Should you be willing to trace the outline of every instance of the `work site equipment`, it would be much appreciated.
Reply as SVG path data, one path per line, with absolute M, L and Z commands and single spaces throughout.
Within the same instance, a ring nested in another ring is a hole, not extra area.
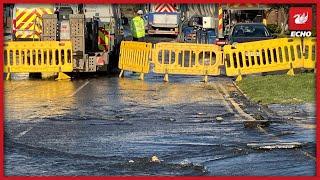
M 168 81 L 169 74 L 196 75 L 204 75 L 204 81 L 208 81 L 208 75 L 220 75 L 220 71 L 219 66 L 223 64 L 223 61 L 221 47 L 216 45 L 203 45 L 197 44 L 175 43 L 157 43 L 152 50 L 152 43 L 125 41 L 121 42 L 120 54 L 119 67 L 121 70 L 120 77 L 122 76 L 124 70 L 137 72 L 141 73 L 140 79 L 144 79 L 143 78 L 144 73 L 148 73 L 150 64 L 151 53 L 152 51 L 152 61 L 151 61 L 154 65 L 153 72 L 164 74 L 164 81 Z
M 7 73 L 7 80 L 10 79 L 10 73 L 59 73 L 58 79 L 61 79 L 63 77 L 70 78 L 63 74 L 63 72 L 72 72 L 73 68 L 72 45 L 70 41 L 63 41 L 59 42 L 55 41 L 14 41 L 10 42 L 6 42 L 4 46 L 4 72 Z
M 221 47 L 217 45 L 182 43 L 175 43 L 171 42 L 155 44 L 152 50 L 152 62 L 154 65 L 153 72 L 164 74 L 164 81 L 168 81 L 168 74 L 196 75 L 204 75 L 204 82 L 208 81 L 208 76 L 211 75 L 215 76 L 220 75 L 221 67 L 225 66 L 226 76 L 236 76 L 238 81 L 242 80 L 242 75 L 288 70 L 287 75 L 294 75 L 294 69 L 300 68 L 311 69 L 315 69 L 316 55 L 316 38 L 282 38 L 280 39 L 265 40 L 259 41 L 233 44 L 224 46 L 222 51 Z M 147 50 L 144 49 L 148 43 L 138 42 L 122 42 L 119 69 L 144 73 L 149 73 L 149 64 L 147 56 L 143 52 L 147 51 L 148 57 L 151 50 L 151 45 L 148 46 Z
M 117 62 L 111 62 L 110 56 L 116 56 L 119 52 L 119 46 L 123 36 L 121 29 L 121 14 L 119 5 L 63 4 L 48 4 L 44 5 L 32 4 L 15 4 L 12 6 L 7 6 L 12 10 L 12 14 L 6 13 L 13 18 L 12 36 L 18 47 L 24 47 L 26 43 L 31 42 L 35 40 L 44 42 L 49 46 L 40 47 L 36 44 L 27 48 L 39 48 L 34 51 L 50 46 L 50 50 L 54 44 L 61 44 L 65 41 L 71 41 L 70 45 L 73 53 L 69 54 L 72 56 L 72 70 L 67 72 L 81 73 L 86 72 L 104 72 L 113 71 L 117 66 Z M 30 66 L 29 69 L 18 70 L 16 73 L 23 71 L 44 73 L 49 70 L 38 66 Z M 10 72 L 18 67 L 12 67 Z M 31 56 L 37 56 L 33 54 Z
M 160 73 L 165 74 L 164 81 L 168 81 L 168 75 L 171 74 L 194 75 L 201 75 L 205 76 L 204 79 L 205 83 L 208 79 L 208 75 L 220 75 L 220 71 L 219 66 L 223 64 L 222 54 L 221 47 L 214 45 L 195 44 L 179 43 L 157 43 L 154 48 L 152 54 L 152 61 L 154 64 L 154 73 Z
M 99 50 L 108 50 L 108 48 L 110 44 L 109 38 L 110 40 L 109 32 L 102 27 L 99 27 L 98 34 L 98 46 Z
M 121 44 L 119 62 L 118 68 L 122 70 L 119 76 L 120 77 L 122 77 L 124 73 L 124 70 L 128 71 L 139 72 L 140 74 L 140 79 L 143 80 L 144 78 L 144 73 L 148 73 L 149 71 L 150 62 L 149 62 L 151 58 L 152 44 L 150 43 L 141 42 L 127 41 L 122 41 Z
M 242 43 L 238 43 L 234 45 L 230 45 L 224 46 L 223 51 L 224 51 L 226 72 L 227 76 L 237 76 L 237 81 L 240 81 L 242 79 L 242 75 L 248 74 L 268 72 L 284 70 L 289 70 L 288 73 L 289 75 L 293 75 L 293 68 L 303 68 L 302 50 L 302 46 L 300 38 L 282 38 L 280 39 L 267 40 L 252 42 Z

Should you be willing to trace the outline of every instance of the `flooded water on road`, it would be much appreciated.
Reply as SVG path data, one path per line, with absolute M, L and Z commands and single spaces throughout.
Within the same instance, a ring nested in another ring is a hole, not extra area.
M 211 78 L 209 84 L 200 83 L 200 77 L 190 77 L 180 76 L 170 77 L 170 83 L 162 83 L 162 76 L 148 75 L 144 81 L 139 81 L 135 75 L 127 74 L 126 78 L 120 79 L 116 77 L 103 77 L 70 81 L 51 81 L 31 80 L 9 81 L 5 82 L 5 175 L 167 175 L 213 176 L 228 175 L 315 175 L 315 139 L 315 129 L 302 127 L 293 122 L 277 122 L 273 123 L 262 131 L 256 128 L 245 128 L 243 124 L 244 119 L 232 106 L 222 92 L 221 87 L 231 91 L 236 91 L 230 79 L 222 78 Z M 290 149 L 259 150 L 248 147 L 247 143 L 265 143 L 268 142 L 276 143 L 283 142 L 301 142 L 302 147 Z M 149 161 L 153 154 L 160 159 L 160 163 Z M 315 118 L 307 118 L 308 123 L 315 124 Z M 305 155 L 306 151 L 310 156 Z

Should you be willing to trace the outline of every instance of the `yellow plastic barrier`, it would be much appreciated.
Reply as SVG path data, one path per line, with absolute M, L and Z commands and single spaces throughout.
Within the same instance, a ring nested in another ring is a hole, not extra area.
M 277 71 L 284 70 L 289 70 L 288 73 L 289 75 L 293 75 L 293 68 L 302 68 L 304 65 L 301 42 L 300 38 L 283 38 L 279 39 L 266 40 L 253 42 L 242 43 L 238 43 L 234 45 L 226 45 L 223 49 L 224 53 L 225 61 L 226 72 L 227 76 L 238 76 L 237 81 L 242 79 L 241 75 L 257 73 Z
M 315 68 L 316 60 L 316 38 L 305 38 L 303 41 L 304 48 L 303 51 L 304 52 L 303 55 L 303 67 L 307 69 L 313 69 Z
M 140 75 L 140 79 L 144 79 L 144 73 L 148 73 L 149 72 L 149 68 L 152 49 L 152 44 L 150 43 L 141 42 L 127 41 L 123 41 L 121 42 L 120 51 L 119 64 L 118 66 L 120 70 L 121 68 L 121 72 L 119 76 L 120 78 L 123 74 L 124 70 L 129 71 L 137 72 L 141 73 Z
M 160 73 L 165 74 L 164 80 L 168 82 L 168 74 L 198 75 L 204 75 L 205 77 L 204 81 L 208 81 L 207 80 L 208 75 L 220 75 L 220 71 L 219 66 L 223 64 L 222 53 L 221 49 L 218 45 L 200 44 L 178 43 L 158 43 L 153 50 L 152 57 L 152 61 L 154 64 L 154 73 Z
M 10 73 L 52 73 L 56 72 L 60 74 L 59 72 L 72 72 L 73 70 L 72 49 L 72 45 L 70 41 L 64 41 L 60 42 L 56 41 L 16 41 L 12 42 L 6 42 L 4 46 L 4 72 L 7 73 L 7 80 L 10 76 Z

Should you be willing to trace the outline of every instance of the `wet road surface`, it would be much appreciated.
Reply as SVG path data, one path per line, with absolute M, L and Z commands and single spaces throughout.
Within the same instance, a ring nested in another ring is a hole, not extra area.
M 144 81 L 137 80 L 138 76 L 127 73 L 125 78 L 121 79 L 114 77 L 102 77 L 69 81 L 18 80 L 5 82 L 5 175 L 12 175 L 193 175 L 198 176 L 207 175 L 213 176 L 228 175 L 315 175 L 315 127 L 306 125 L 315 125 L 315 118 L 306 118 L 299 121 L 274 121 L 266 128 L 246 128 L 242 122 L 251 119 L 235 106 L 230 94 L 236 90 L 232 83 L 231 79 L 220 77 L 211 77 L 209 83 L 205 84 L 199 81 L 202 77 L 171 76 L 170 83 L 162 83 L 163 77 L 151 74 L 146 76 Z M 297 148 L 261 150 L 246 146 L 250 143 L 278 143 L 281 142 L 301 142 L 302 147 Z M 158 163 L 149 162 L 154 154 L 162 161 Z

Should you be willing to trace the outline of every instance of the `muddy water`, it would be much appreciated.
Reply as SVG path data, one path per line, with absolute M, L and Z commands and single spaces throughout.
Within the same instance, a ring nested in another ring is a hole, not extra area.
M 223 93 L 220 87 L 233 90 L 230 79 L 218 78 L 211 78 L 209 84 L 199 83 L 200 77 L 187 77 L 183 76 L 170 77 L 170 83 L 162 83 L 162 76 L 148 75 L 145 81 L 139 81 L 135 75 L 127 74 L 127 78 L 121 79 L 114 77 L 108 78 L 104 77 L 78 80 L 66 82 L 22 80 L 5 82 L 5 175 L 193 175 L 197 176 L 230 175 L 315 175 L 315 129 L 299 126 L 294 122 L 274 122 L 262 132 L 256 128 L 245 128 L 242 121 L 244 120 L 230 104 Z M 257 150 L 247 147 L 247 143 L 261 143 L 264 142 L 302 142 L 302 148 L 288 149 Z M 154 154 L 160 159 L 160 163 L 149 162 Z M 305 118 L 310 123 L 315 123 L 314 118 Z M 306 152 L 311 156 L 306 156 Z

